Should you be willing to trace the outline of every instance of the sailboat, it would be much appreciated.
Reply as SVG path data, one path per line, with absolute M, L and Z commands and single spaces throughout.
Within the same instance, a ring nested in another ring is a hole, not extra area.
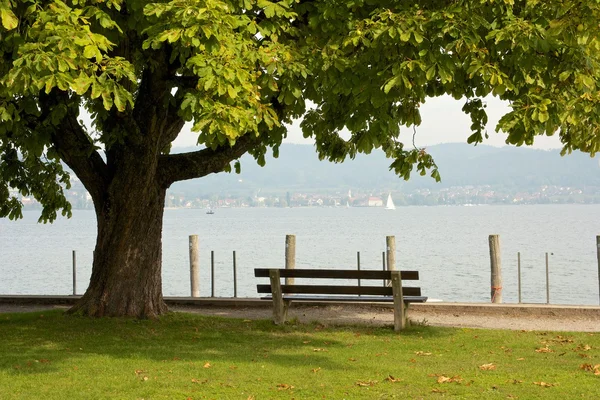
M 391 195 L 389 192 L 385 209 L 391 210 L 395 210 L 396 208 L 393 202 Z

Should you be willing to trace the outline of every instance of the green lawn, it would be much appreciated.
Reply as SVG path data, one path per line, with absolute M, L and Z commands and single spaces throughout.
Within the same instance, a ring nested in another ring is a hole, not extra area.
M 118 319 L 94 319 L 66 316 L 60 311 L 23 314 L 0 314 L 0 399 L 279 399 L 359 399 L 476 398 L 495 399 L 576 398 L 597 399 L 600 394 L 600 334 L 536 332 L 413 327 L 397 335 L 391 328 L 346 327 L 340 328 L 325 328 L 317 324 L 276 327 L 269 321 L 245 321 L 178 313 L 171 314 L 158 321 L 142 321 Z

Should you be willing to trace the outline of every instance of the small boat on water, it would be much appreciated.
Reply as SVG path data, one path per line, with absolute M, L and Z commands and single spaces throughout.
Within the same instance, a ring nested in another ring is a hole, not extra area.
M 212 209 L 209 209 L 206 213 L 206 214 L 210 214 L 211 215 L 215 213 Z
M 388 196 L 386 205 L 385 209 L 390 210 L 395 210 L 396 208 L 391 197 L 391 193 L 389 193 Z

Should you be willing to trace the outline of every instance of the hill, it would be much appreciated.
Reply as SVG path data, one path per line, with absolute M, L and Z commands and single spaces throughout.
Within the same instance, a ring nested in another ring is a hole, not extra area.
M 195 180 L 175 183 L 170 192 L 191 196 L 218 194 L 238 196 L 251 196 L 259 190 L 263 193 L 289 191 L 296 192 L 301 191 L 308 192 L 323 191 L 330 192 L 360 189 L 368 191 L 411 191 L 421 189 L 440 189 L 459 186 L 480 186 L 485 185 L 507 187 L 520 190 L 526 190 L 546 185 L 583 187 L 588 186 L 600 186 L 600 168 L 597 160 L 579 152 L 562 157 L 559 150 L 542 150 L 520 147 L 495 147 L 482 145 L 476 146 L 459 143 L 431 146 L 426 150 L 434 156 L 443 180 L 438 183 L 428 177 L 421 177 L 415 172 L 408 183 L 389 171 L 389 162 L 380 151 L 369 155 L 360 155 L 341 164 L 319 161 L 313 146 L 309 145 L 285 144 L 281 146 L 279 158 L 267 157 L 266 167 L 260 167 L 248 154 L 241 159 L 241 174 L 218 174 Z M 173 150 L 179 152 L 194 150 L 185 148 Z

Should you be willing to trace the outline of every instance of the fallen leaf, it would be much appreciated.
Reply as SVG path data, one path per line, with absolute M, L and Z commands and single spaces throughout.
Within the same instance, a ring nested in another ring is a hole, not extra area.
M 434 388 L 431 391 L 431 392 L 436 393 L 445 393 L 446 391 L 440 389 Z
M 145 373 L 146 371 L 139 369 L 137 370 L 135 370 L 135 375 L 138 376 Z
M 358 381 L 357 380 L 356 385 L 362 387 L 373 386 L 379 382 L 376 381 Z
M 388 381 L 394 383 L 403 381 L 404 380 L 400 378 L 396 378 L 391 375 L 388 375 L 388 377 L 384 379 L 386 380 L 384 381 Z
M 548 347 L 548 345 L 544 346 L 546 347 L 539 348 L 535 350 L 535 352 L 540 353 L 549 353 L 554 351 Z
M 249 400 L 255 400 L 255 397 L 251 395 L 246 399 Z
M 204 383 L 208 382 L 208 379 L 201 380 L 195 379 L 194 378 L 190 381 L 192 381 L 192 383 L 200 384 L 204 384 Z
M 318 368 L 312 369 L 312 372 L 315 373 L 319 372 L 321 369 L 319 366 Z
M 353 362 L 358 361 L 354 358 L 349 358 L 348 360 Z
M 535 384 L 542 387 L 552 387 L 558 385 L 556 384 L 548 383 L 541 381 L 543 382 L 532 382 Z
M 590 364 L 582 364 L 581 366 L 580 364 L 580 369 L 582 369 L 586 371 L 590 371 L 590 372 L 594 370 L 594 367 Z
M 557 335 L 554 341 L 562 343 L 573 343 L 573 339 L 568 337 L 564 337 L 560 335 Z
M 593 365 L 591 364 L 582 364 L 580 367 L 580 369 L 582 369 L 586 371 L 593 372 L 595 376 L 596 375 L 600 375 L 600 364 Z
M 323 348 L 317 348 L 313 349 L 313 352 L 327 352 L 327 350 Z
M 312 343 L 309 341 L 304 341 L 301 343 L 306 344 Z
M 522 361 L 526 359 L 524 358 L 520 357 L 522 358 L 517 358 L 517 361 Z
M 286 384 L 278 384 L 277 386 L 278 390 L 289 390 L 294 389 L 294 386 Z
M 479 367 L 480 370 L 494 370 L 496 369 L 496 365 L 492 363 L 487 363 L 489 364 L 484 364 L 480 366 Z
M 149 378 L 146 376 L 145 375 L 142 379 L 143 381 L 147 381 Z
M 203 368 L 210 368 L 213 366 L 208 362 L 206 362 L 203 366 Z
M 459 376 L 449 377 L 441 375 L 441 376 L 438 377 L 437 382 L 441 384 L 442 383 L 450 383 L 454 382 L 458 383 L 462 382 L 462 378 Z
M 433 354 L 430 352 L 416 351 L 415 354 L 419 356 L 429 356 Z

